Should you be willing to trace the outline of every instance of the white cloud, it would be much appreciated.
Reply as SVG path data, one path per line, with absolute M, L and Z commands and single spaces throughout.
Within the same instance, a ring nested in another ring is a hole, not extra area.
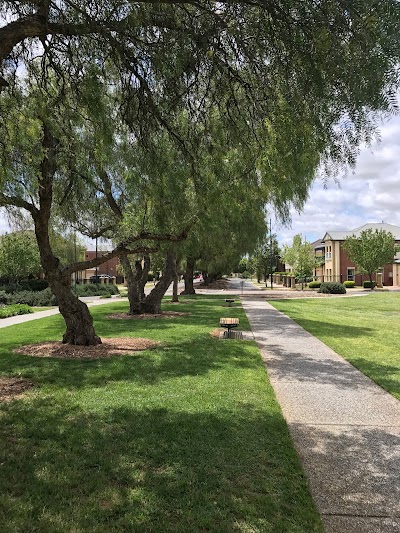
M 394 117 L 380 127 L 381 137 L 381 142 L 361 149 L 355 170 L 346 176 L 342 176 L 338 184 L 330 181 L 325 188 L 321 180 L 316 180 L 310 192 L 309 198 L 301 214 L 292 213 L 292 223 L 290 228 L 285 228 L 276 224 L 274 230 L 278 235 L 278 239 L 282 244 L 291 243 L 294 235 L 300 233 L 311 241 L 322 238 L 326 231 L 333 230 L 349 230 L 369 222 L 385 222 L 400 226 L 400 117 Z

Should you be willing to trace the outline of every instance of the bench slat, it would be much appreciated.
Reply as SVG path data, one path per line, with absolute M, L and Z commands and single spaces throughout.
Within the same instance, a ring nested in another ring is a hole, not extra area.
M 221 318 L 220 320 L 220 324 L 223 325 L 232 325 L 236 324 L 237 326 L 239 323 L 239 319 L 237 318 Z

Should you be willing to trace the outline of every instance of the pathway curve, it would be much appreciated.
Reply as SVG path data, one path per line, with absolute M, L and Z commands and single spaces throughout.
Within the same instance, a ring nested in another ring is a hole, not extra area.
M 242 302 L 252 327 L 270 378 L 307 476 L 312 494 L 323 520 L 327 533 L 400 533 L 400 402 L 369 379 L 324 344 L 282 313 L 274 309 L 271 305 L 260 299 L 247 299 Z

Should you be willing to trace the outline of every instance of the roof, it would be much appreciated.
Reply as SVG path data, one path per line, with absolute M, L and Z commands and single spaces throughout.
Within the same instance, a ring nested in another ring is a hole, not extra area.
M 400 240 L 400 227 L 382 222 L 383 223 L 368 223 L 349 231 L 348 230 L 342 231 L 330 231 L 326 232 L 322 240 L 323 242 L 327 240 L 343 240 L 347 237 L 355 236 L 358 237 L 361 232 L 369 229 L 376 230 L 383 230 L 392 233 L 395 239 L 396 240 Z
M 312 246 L 314 250 L 318 249 L 322 248 L 321 249 L 325 247 L 323 240 L 319 239 L 311 243 L 311 247 Z

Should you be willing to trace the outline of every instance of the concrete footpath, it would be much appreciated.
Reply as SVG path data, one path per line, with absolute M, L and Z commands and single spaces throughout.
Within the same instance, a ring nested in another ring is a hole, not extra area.
M 242 303 L 250 322 L 278 400 L 288 424 L 296 449 L 302 461 L 314 500 L 321 515 L 327 533 L 400 533 L 400 402 L 369 379 L 325 345 L 283 314 L 264 301 L 257 299 L 246 299 Z

